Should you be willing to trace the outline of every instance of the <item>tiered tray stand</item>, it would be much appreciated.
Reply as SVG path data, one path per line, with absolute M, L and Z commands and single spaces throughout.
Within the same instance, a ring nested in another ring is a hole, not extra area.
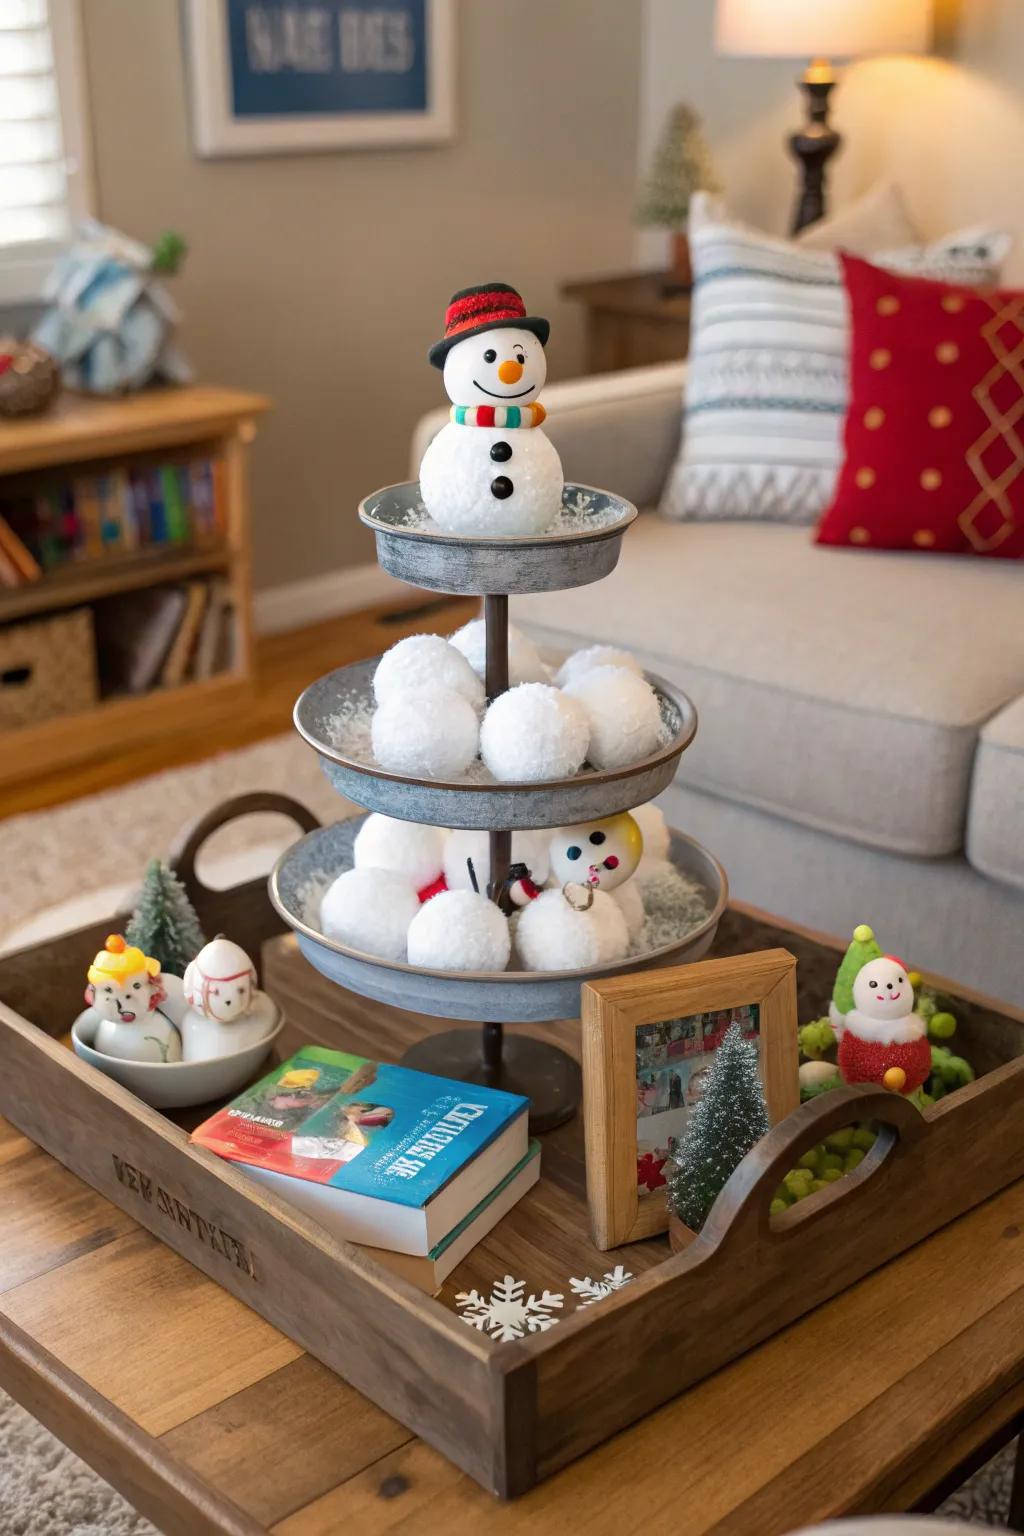
M 572 1116 L 580 1097 L 579 1067 L 565 1052 L 525 1034 L 505 1034 L 505 1025 L 577 1017 L 581 984 L 600 975 L 699 958 L 711 945 L 728 891 L 723 869 L 697 842 L 674 832 L 670 854 L 678 870 L 699 882 L 708 894 L 709 917 L 679 941 L 593 972 L 506 972 L 489 974 L 431 971 L 366 955 L 326 937 L 310 919 L 308 891 L 351 865 L 357 821 L 350 820 L 308 834 L 282 856 L 271 878 L 271 898 L 311 963 L 328 978 L 364 996 L 446 1019 L 484 1020 L 481 1033 L 462 1029 L 439 1032 L 410 1049 L 403 1062 L 425 1071 L 522 1093 L 531 1099 L 531 1129 L 548 1130 Z M 491 782 L 477 773 L 455 782 L 414 779 L 385 771 L 339 736 L 338 721 L 370 700 L 376 658 L 335 671 L 305 689 L 294 710 L 297 730 L 314 748 L 333 787 L 368 809 L 406 820 L 489 832 L 491 877 L 487 894 L 507 912 L 512 831 L 559 827 L 614 814 L 651 800 L 672 781 L 680 756 L 696 735 L 697 719 L 691 700 L 657 677 L 648 678 L 658 695 L 666 730 L 657 751 L 625 769 L 601 772 L 587 768 L 575 777 L 536 784 Z M 486 631 L 486 694 L 490 701 L 509 687 L 508 596 L 564 589 L 596 581 L 613 570 L 624 534 L 637 515 L 630 503 L 590 487 L 566 485 L 562 525 L 555 532 L 526 538 L 464 539 L 443 534 L 424 519 L 416 482 L 384 488 L 362 503 L 359 516 L 375 533 L 379 562 L 389 573 L 413 584 L 446 593 L 483 596 Z

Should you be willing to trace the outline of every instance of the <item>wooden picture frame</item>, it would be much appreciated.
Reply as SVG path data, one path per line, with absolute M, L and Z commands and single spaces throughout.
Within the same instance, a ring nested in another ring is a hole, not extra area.
M 659 1234 L 669 1227 L 665 1187 L 641 1190 L 638 1178 L 638 1034 L 651 1026 L 679 1026 L 681 1052 L 689 1038 L 705 1047 L 673 1058 L 682 1094 L 682 1063 L 689 1062 L 687 1084 L 694 1074 L 696 1062 L 709 1056 L 707 1045 L 726 1025 L 725 1019 L 709 1029 L 707 1016 L 745 1011 L 752 1030 L 755 1024 L 768 1114 L 774 1125 L 799 1105 L 795 956 L 781 948 L 586 983 L 582 989 L 582 1045 L 587 1188 L 594 1241 L 602 1251 Z M 669 1111 L 685 1112 L 685 1104 L 677 1103 Z
M 452 0 L 323 0 L 315 6 L 305 0 L 182 0 L 194 145 L 199 156 L 209 158 L 417 145 L 449 141 L 454 134 L 455 17 Z

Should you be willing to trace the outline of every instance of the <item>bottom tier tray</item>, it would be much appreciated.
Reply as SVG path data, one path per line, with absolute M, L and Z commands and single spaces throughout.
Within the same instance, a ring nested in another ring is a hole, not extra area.
M 300 948 L 312 965 L 329 979 L 354 992 L 377 1001 L 447 1019 L 511 1023 L 546 1022 L 580 1016 L 580 988 L 586 981 L 645 968 L 698 960 L 709 950 L 727 900 L 727 880 L 721 865 L 697 841 L 673 831 L 669 859 L 679 873 L 699 886 L 706 899 L 707 915 L 677 939 L 595 971 L 469 973 L 429 970 L 367 956 L 325 936 L 319 929 L 319 899 L 329 882 L 352 866 L 352 845 L 363 818 L 355 818 L 309 833 L 284 853 L 270 878 L 270 896 L 275 907 L 296 934 Z

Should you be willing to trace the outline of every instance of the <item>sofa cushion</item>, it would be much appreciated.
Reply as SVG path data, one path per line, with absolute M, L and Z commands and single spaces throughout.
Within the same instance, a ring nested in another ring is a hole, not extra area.
M 736 224 L 707 193 L 696 193 L 691 206 L 689 231 L 695 282 L 681 452 L 665 487 L 661 505 L 665 515 L 681 519 L 737 519 L 813 523 L 831 500 L 842 456 L 841 429 L 847 400 L 848 324 L 839 260 L 834 252 L 813 250 Z M 963 231 L 927 245 L 877 252 L 871 257 L 879 266 L 969 285 L 995 282 L 1010 241 L 1004 231 Z
M 983 727 L 975 760 L 968 815 L 966 848 L 969 861 L 980 872 L 1024 889 L 1024 698 L 1020 698 L 999 713 Z
M 676 524 L 645 513 L 627 533 L 618 569 L 598 585 L 513 600 L 513 618 L 547 642 L 565 649 L 599 640 L 633 648 L 644 663 L 690 692 L 701 716 L 697 740 L 681 761 L 681 778 L 697 787 L 890 851 L 935 857 L 961 848 L 974 749 L 981 724 L 1024 690 L 1024 625 L 1020 624 L 1021 572 L 1008 562 L 970 562 L 937 555 L 927 561 L 881 551 L 872 556 L 815 546 L 806 530 L 777 524 Z

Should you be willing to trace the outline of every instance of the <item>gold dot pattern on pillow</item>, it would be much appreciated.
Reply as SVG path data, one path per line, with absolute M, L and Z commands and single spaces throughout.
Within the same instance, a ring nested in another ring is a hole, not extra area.
M 869 359 L 869 363 L 872 368 L 878 370 L 882 370 L 888 367 L 891 361 L 891 352 L 885 348 L 877 348 L 871 352 Z
M 876 430 L 884 424 L 885 420 L 885 411 L 880 407 L 876 406 L 872 406 L 864 413 L 864 424 L 867 429 L 872 430 Z
M 947 427 L 952 420 L 952 412 L 949 407 L 942 405 L 933 407 L 929 412 L 928 417 L 929 424 L 934 428 L 939 429 Z
M 870 466 L 861 466 L 856 472 L 855 478 L 857 486 L 861 489 L 870 489 L 875 483 L 876 477 L 875 472 Z

